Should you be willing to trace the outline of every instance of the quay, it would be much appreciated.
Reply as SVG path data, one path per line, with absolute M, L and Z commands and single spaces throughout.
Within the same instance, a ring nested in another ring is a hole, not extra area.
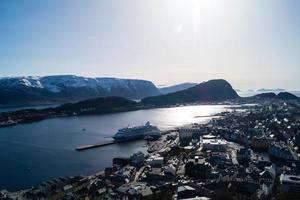
M 95 148 L 106 146 L 115 144 L 119 143 L 123 143 L 119 141 L 119 142 L 112 140 L 111 141 L 107 141 L 95 144 L 81 146 L 76 148 L 76 151 L 81 151 L 90 149 Z

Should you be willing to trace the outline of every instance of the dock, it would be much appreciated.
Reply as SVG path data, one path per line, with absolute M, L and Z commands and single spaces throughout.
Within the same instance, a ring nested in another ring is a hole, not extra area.
M 113 140 L 109 141 L 108 141 L 95 144 L 81 146 L 76 148 L 76 151 L 81 151 L 90 149 L 95 148 L 106 146 L 111 145 L 118 143 L 119 143 L 121 142 L 117 142 Z
M 81 151 L 95 148 L 107 146 L 115 144 L 130 142 L 131 141 L 121 141 L 109 140 L 111 141 L 107 141 L 95 144 L 80 146 L 75 149 L 77 151 Z

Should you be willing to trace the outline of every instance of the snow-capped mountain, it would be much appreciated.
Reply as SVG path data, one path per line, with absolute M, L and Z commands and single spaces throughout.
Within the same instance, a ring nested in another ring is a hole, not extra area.
M 166 87 L 159 88 L 159 89 L 162 94 L 166 94 L 175 92 L 187 89 L 195 86 L 196 85 L 198 84 L 196 83 L 181 83 L 183 84 L 179 84 Z
M 123 79 L 113 78 L 92 78 L 69 75 L 62 75 L 58 76 L 50 76 L 40 77 L 36 76 L 18 77 L 8 77 L 0 78 L 0 105 L 20 105 L 42 103 L 75 101 L 93 98 L 109 96 L 118 96 L 133 99 L 140 99 L 145 97 L 158 95 L 161 93 L 152 82 L 144 80 Z

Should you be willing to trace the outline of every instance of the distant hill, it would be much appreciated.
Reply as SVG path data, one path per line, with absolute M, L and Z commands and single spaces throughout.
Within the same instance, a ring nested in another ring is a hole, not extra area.
M 287 92 L 280 92 L 277 96 L 278 99 L 289 100 L 297 99 L 299 98 L 295 95 L 291 93 Z
M 82 101 L 75 103 L 71 103 L 65 104 L 61 106 L 53 108 L 35 109 L 26 109 L 8 112 L 0 113 L 0 124 L 8 121 L 6 120 L 13 120 L 19 124 L 38 121 L 54 117 L 64 117 L 78 115 L 91 115 L 112 113 L 128 111 L 136 110 L 144 107 L 140 103 L 120 97 L 103 97 L 101 98 L 91 99 Z
M 298 97 L 293 94 L 292 94 L 288 92 L 281 92 L 277 94 L 273 93 L 274 92 L 271 92 L 267 93 L 263 93 L 255 95 L 249 98 L 260 99 L 274 99 L 289 100 L 298 99 Z
M 32 105 L 50 103 L 59 103 L 77 101 L 94 98 L 112 96 L 118 96 L 130 99 L 141 99 L 150 96 L 160 95 L 160 92 L 152 82 L 144 80 L 123 79 L 111 78 L 92 78 L 69 75 L 60 75 L 62 76 L 28 77 L 12 77 L 0 78 L 0 106 L 23 105 Z
M 159 88 L 159 90 L 161 93 L 162 94 L 167 94 L 172 93 L 183 90 L 190 88 L 198 84 L 196 83 L 181 83 L 183 84 L 179 84 L 166 87 Z
M 249 98 L 264 99 L 269 98 L 270 99 L 278 97 L 277 96 L 275 93 L 271 92 L 267 93 L 262 93 L 255 95 Z
M 75 103 L 68 103 L 53 109 L 54 110 L 58 110 L 61 112 L 74 112 L 82 114 L 98 114 L 114 112 L 125 111 L 133 109 L 138 107 L 140 104 L 134 101 L 130 100 L 120 97 L 106 97 L 102 98 L 99 98 L 86 100 Z
M 150 97 L 142 99 L 142 103 L 148 105 L 155 105 L 160 106 L 181 103 L 206 102 L 211 102 L 228 100 L 237 98 L 239 97 L 235 90 L 232 87 L 226 80 L 219 79 L 217 80 L 212 80 L 205 82 L 199 84 L 193 87 L 180 91 L 164 95 Z

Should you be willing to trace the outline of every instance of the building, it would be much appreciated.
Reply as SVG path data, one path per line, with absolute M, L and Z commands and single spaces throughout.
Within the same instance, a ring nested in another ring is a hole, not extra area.
M 180 200 L 189 200 L 193 199 L 202 200 L 208 200 L 211 198 L 204 197 L 202 191 L 188 185 L 182 185 L 184 186 L 179 186 L 177 190 L 177 199 Z
M 253 153 L 251 149 L 247 148 L 241 148 L 241 149 L 237 151 L 237 159 L 238 161 L 243 163 L 244 162 L 249 162 L 251 160 L 252 156 Z
M 133 156 L 132 154 L 130 158 L 133 166 L 139 167 L 143 165 L 145 159 L 145 155 L 141 152 L 136 152 L 138 153 L 134 153 Z
M 187 129 L 180 129 L 179 132 L 179 142 L 180 146 L 185 147 L 183 146 L 188 146 L 192 139 L 192 137 L 193 133 Z
M 273 165 L 269 167 L 265 167 L 265 170 L 262 172 L 260 174 L 259 182 L 264 195 L 266 195 L 266 196 L 271 194 L 274 185 L 275 177 L 275 168 Z
M 252 138 L 251 142 L 251 146 L 256 149 L 268 150 L 266 149 L 268 149 L 270 144 L 273 140 L 272 138 L 264 137 L 266 136 L 256 137 L 256 136 Z
M 174 165 L 170 164 L 166 166 L 165 167 L 164 172 L 166 175 L 170 175 L 175 177 L 176 175 L 176 167 L 175 169 Z
M 289 175 L 281 174 L 280 179 L 280 190 L 283 192 L 289 192 L 296 193 L 300 193 L 300 176 Z
M 196 124 L 192 124 L 179 129 L 179 140 L 180 146 L 188 146 L 192 140 L 197 140 L 198 142 L 200 137 L 204 132 L 200 126 Z
M 193 159 L 189 159 L 187 163 L 185 165 L 185 175 L 191 178 L 193 178 L 199 180 L 205 181 L 207 176 L 211 171 L 212 167 L 211 166 L 208 162 L 205 161 L 205 159 L 201 159 L 197 161 Z
M 292 151 L 285 143 L 281 142 L 272 142 L 270 146 L 269 147 L 269 151 L 268 151 L 270 156 L 276 159 L 284 160 L 288 160 L 292 161 L 293 160 L 297 160 L 297 156 Z
M 159 166 L 163 165 L 164 161 L 164 158 L 161 156 L 157 155 L 153 155 L 149 157 L 146 161 L 150 166 Z
M 227 141 L 223 139 L 219 139 L 206 136 L 203 136 L 202 141 L 201 139 L 202 146 L 205 150 L 220 151 L 226 151 L 227 147 Z

